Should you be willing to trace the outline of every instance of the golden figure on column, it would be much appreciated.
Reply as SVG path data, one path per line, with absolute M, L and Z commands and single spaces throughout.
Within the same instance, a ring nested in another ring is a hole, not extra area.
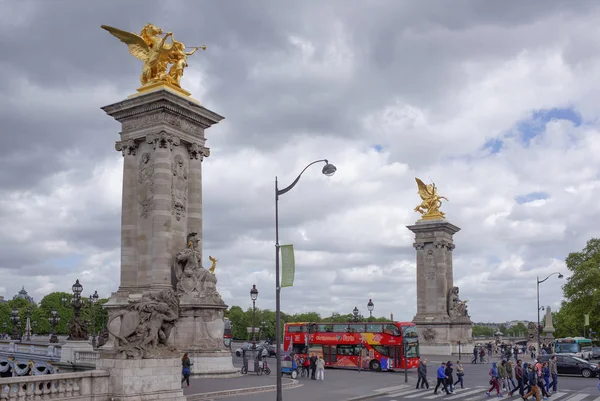
M 163 37 L 163 30 L 149 23 L 144 26 L 139 35 L 106 25 L 100 26 L 127 45 L 130 53 L 144 63 L 140 79 L 142 86 L 138 91 L 140 92 L 163 85 L 189 96 L 190 93 L 181 88 L 180 80 L 183 75 L 184 68 L 188 66 L 187 57 L 193 54 L 199 49 L 207 50 L 205 45 L 191 48 L 187 47 L 181 42 L 175 41 L 172 32 L 167 32 Z M 167 38 L 171 38 L 171 43 L 167 43 Z M 185 52 L 186 47 L 192 51 Z M 170 63 L 171 67 L 167 70 Z
M 438 209 L 443 205 L 441 199 L 449 200 L 445 197 L 441 196 L 437 193 L 437 189 L 434 183 L 427 185 L 422 182 L 419 178 L 415 178 L 418 186 L 418 193 L 422 200 L 421 204 L 417 206 L 414 210 L 422 214 L 422 220 L 436 220 L 443 219 L 446 215 Z

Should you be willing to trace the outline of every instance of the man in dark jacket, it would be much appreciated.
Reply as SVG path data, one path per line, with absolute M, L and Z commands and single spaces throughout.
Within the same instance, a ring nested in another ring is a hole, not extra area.
M 311 380 L 316 380 L 315 373 L 316 375 L 316 362 L 318 358 L 317 358 L 316 354 L 313 354 L 310 358 Z
M 549 368 L 552 380 L 548 387 L 549 388 L 551 387 L 553 392 L 557 392 L 558 373 L 557 370 L 557 359 L 555 354 L 554 356 L 552 356 L 549 362 Z
M 517 381 L 517 386 L 511 390 L 509 394 L 510 394 L 511 398 L 515 392 L 518 391 L 522 398 L 524 391 L 523 387 L 524 381 L 524 373 L 522 365 L 522 360 L 518 359 L 516 365 L 514 369 L 515 377 Z
M 427 378 L 427 360 L 425 359 L 420 361 L 420 363 L 418 367 L 418 378 L 416 386 L 416 389 L 420 389 L 419 388 L 423 389 L 425 386 L 428 390 L 429 388 L 429 384 Z
M 541 401 L 541 395 L 540 390 L 538 386 L 538 377 L 537 373 L 533 367 L 534 367 L 531 363 L 528 368 L 527 376 L 530 388 L 530 391 L 522 397 L 525 400 L 527 400 L 529 396 L 534 395 L 537 401 Z

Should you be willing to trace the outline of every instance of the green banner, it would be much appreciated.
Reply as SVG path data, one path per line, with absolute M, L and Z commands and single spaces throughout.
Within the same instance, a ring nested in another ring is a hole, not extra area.
M 281 287 L 286 287 L 293 286 L 294 279 L 295 273 L 295 262 L 293 245 L 280 245 L 281 257 L 281 262 L 282 272 Z
M 589 326 L 589 314 L 584 314 L 584 326 Z

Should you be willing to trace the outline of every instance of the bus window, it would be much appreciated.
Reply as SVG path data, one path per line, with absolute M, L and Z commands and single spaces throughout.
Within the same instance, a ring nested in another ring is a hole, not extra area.
M 308 350 L 306 346 L 303 344 L 294 344 L 293 347 L 293 352 L 295 353 L 302 354 L 306 354 Z
M 320 332 L 324 332 L 331 331 L 327 329 L 329 328 L 330 330 L 330 325 L 324 324 L 318 324 L 317 327 L 317 331 Z
M 398 336 L 400 335 L 400 331 L 398 327 L 396 325 L 392 324 L 387 324 L 384 330 L 384 333 L 389 334 L 393 336 Z
M 403 326 L 402 328 L 404 337 L 409 338 L 418 338 L 418 335 L 416 326 Z
M 381 324 L 367 324 L 366 327 L 366 331 L 369 332 L 375 333 L 379 333 L 383 332 L 383 325 Z
M 300 325 L 296 326 L 290 326 L 292 325 L 288 326 L 288 332 L 293 333 L 305 332 L 304 328 L 305 327 Z
M 389 348 L 388 346 L 376 345 L 371 345 L 373 349 L 379 353 L 384 356 L 390 356 Z
M 418 342 L 414 341 L 416 342 L 407 342 L 405 343 L 405 347 L 406 357 L 409 358 L 419 357 L 419 346 Z
M 355 324 L 351 326 L 354 330 L 356 332 L 362 333 L 366 332 L 365 325 L 363 324 Z
M 338 355 L 351 356 L 358 356 L 360 353 L 360 349 L 358 346 L 354 345 L 337 345 L 337 353 Z
M 349 325 L 343 324 L 334 324 L 333 327 L 333 332 L 347 332 L 348 326 Z

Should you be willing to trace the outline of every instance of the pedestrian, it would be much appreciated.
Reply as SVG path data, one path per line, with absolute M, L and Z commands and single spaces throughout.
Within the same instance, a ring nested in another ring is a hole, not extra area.
M 316 380 L 316 376 L 315 378 L 316 372 L 316 362 L 318 358 L 317 358 L 316 354 L 313 354 L 310 358 L 311 380 Z
M 446 384 L 450 394 L 454 393 L 454 388 L 453 383 L 454 385 L 453 376 L 453 365 L 451 361 L 447 361 L 445 370 L 446 380 Z
M 478 354 L 478 349 L 479 348 L 475 347 L 473 349 L 473 358 L 472 363 L 477 364 Z
M 446 367 L 446 363 L 442 362 L 440 366 L 438 367 L 437 372 L 437 382 L 436 386 L 434 390 L 434 394 L 438 394 L 438 389 L 441 385 L 442 386 L 442 390 L 447 394 L 449 394 L 446 384 L 446 375 L 445 371 Z
M 502 391 L 507 391 L 506 376 L 507 378 L 506 365 L 506 361 L 502 359 L 501 364 L 497 366 L 498 372 L 498 379 L 501 390 Z
M 423 389 L 425 386 L 428 390 L 429 388 L 429 384 L 427 378 L 427 360 L 425 359 L 420 361 L 418 368 L 418 378 L 416 386 L 416 389 L 420 389 L 419 388 Z
M 550 378 L 551 374 L 550 373 L 549 363 L 548 362 L 544 362 L 542 369 L 542 374 L 544 382 L 544 386 L 547 395 L 549 393 L 550 383 Z
M 191 366 L 192 364 L 190 360 L 189 355 L 188 353 L 185 353 L 182 358 L 182 375 L 183 377 L 181 383 L 187 382 L 187 387 L 191 386 L 190 385 L 189 378 L 191 374 Z
M 500 398 L 502 397 L 498 380 L 499 376 L 498 370 L 496 362 L 493 362 L 489 374 L 490 378 L 489 382 L 491 386 L 489 390 L 485 393 L 488 397 L 491 397 L 491 391 L 495 389 L 497 394 L 497 397 Z
M 511 360 L 508 360 L 506 364 L 507 379 L 507 383 L 511 392 L 516 388 L 516 385 L 514 381 L 514 373 L 513 364 Z
M 325 361 L 323 359 L 320 355 L 316 361 L 317 379 L 318 380 L 324 380 Z
M 464 389 L 464 384 L 463 380 L 464 374 L 464 369 L 460 361 L 457 361 L 456 364 L 457 377 L 457 381 L 453 384 L 455 386 L 460 383 L 461 387 L 461 389 Z
M 527 368 L 527 374 L 528 384 L 530 389 L 522 398 L 526 401 L 530 395 L 535 395 L 537 401 L 541 400 L 540 388 L 539 390 L 538 383 L 537 372 L 535 372 L 533 364 L 529 364 Z
M 481 347 L 479 353 L 480 363 L 484 363 L 484 360 L 485 352 L 483 347 Z
M 518 359 L 515 367 L 514 370 L 515 377 L 517 381 L 517 384 L 509 394 L 512 397 L 514 393 L 518 390 L 518 391 L 521 396 L 522 397 L 524 393 L 523 382 L 523 373 L 522 360 Z
M 304 370 L 305 376 L 307 378 L 311 377 L 310 376 L 310 365 L 311 363 L 309 355 L 305 355 L 307 356 L 303 359 L 302 366 Z
M 550 374 L 552 379 L 551 384 L 550 382 L 549 387 L 552 387 L 552 392 L 557 392 L 558 373 L 557 370 L 557 360 L 556 355 L 553 355 L 550 360 L 549 363 Z

